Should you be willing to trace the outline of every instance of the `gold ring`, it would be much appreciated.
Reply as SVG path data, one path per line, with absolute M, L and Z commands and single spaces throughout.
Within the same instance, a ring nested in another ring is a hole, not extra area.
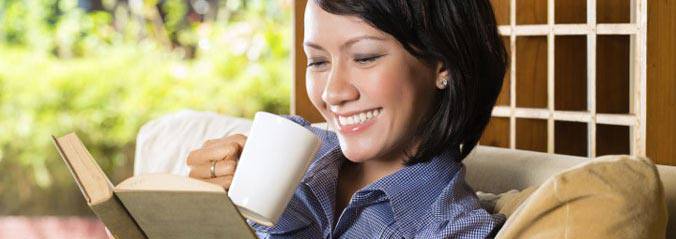
M 215 178 L 216 176 L 216 165 L 217 161 L 215 160 L 211 162 L 210 172 L 210 176 L 211 178 Z

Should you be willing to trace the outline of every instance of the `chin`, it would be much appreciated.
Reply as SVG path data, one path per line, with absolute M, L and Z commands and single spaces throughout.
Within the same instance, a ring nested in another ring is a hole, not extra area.
M 343 151 L 343 153 L 348 160 L 354 163 L 362 163 L 368 160 L 368 158 L 360 155 L 351 154 L 348 152 Z
M 350 161 L 355 163 L 359 163 L 367 161 L 369 159 L 374 157 L 374 153 L 355 147 L 346 146 L 341 139 L 341 149 L 344 156 Z

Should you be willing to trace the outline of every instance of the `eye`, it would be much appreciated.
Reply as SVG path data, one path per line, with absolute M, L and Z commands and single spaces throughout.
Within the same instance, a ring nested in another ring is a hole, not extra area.
M 308 63 L 307 67 L 309 68 L 312 67 L 319 67 L 324 65 L 328 62 L 324 61 L 315 61 L 317 62 L 312 62 Z
M 375 55 L 377 56 L 361 57 L 355 58 L 355 60 L 354 61 L 360 64 L 367 64 L 372 62 L 376 60 L 381 57 L 383 56 L 381 55 Z

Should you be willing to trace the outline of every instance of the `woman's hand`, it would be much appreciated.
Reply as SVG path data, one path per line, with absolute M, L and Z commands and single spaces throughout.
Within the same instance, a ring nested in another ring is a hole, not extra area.
M 189 177 L 217 184 L 223 186 L 227 191 L 231 184 L 241 152 L 247 137 L 241 134 L 236 134 L 217 139 L 207 140 L 202 147 L 191 152 L 188 156 L 186 164 L 190 167 Z

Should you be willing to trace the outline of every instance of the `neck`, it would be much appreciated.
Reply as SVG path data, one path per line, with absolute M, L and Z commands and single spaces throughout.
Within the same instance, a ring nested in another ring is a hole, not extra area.
M 407 155 L 400 152 L 394 155 L 389 155 L 381 157 L 370 159 L 359 163 L 355 163 L 348 160 L 342 167 L 340 175 L 342 179 L 351 182 L 356 189 L 362 188 L 380 179 L 396 172 L 404 167 L 404 163 L 407 158 Z M 413 147 L 407 152 L 415 152 L 418 148 L 420 142 L 415 142 Z
M 345 171 L 348 177 L 352 178 L 354 182 L 358 184 L 358 188 L 362 188 L 374 182 L 399 170 L 404 167 L 403 160 L 390 160 L 386 161 L 376 160 L 371 160 L 364 162 L 360 163 L 356 163 L 348 161 L 344 166 L 346 170 Z

